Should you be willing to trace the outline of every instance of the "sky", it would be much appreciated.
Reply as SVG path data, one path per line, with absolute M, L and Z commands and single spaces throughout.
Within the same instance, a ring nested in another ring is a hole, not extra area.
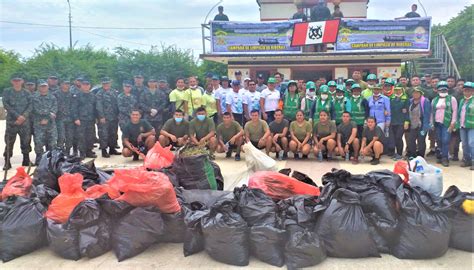
M 202 53 L 201 24 L 212 7 L 217 4 L 218 0 L 103 0 L 70 0 L 73 26 L 144 28 L 160 28 L 158 29 L 121 29 L 73 28 L 73 43 L 77 46 L 83 46 L 89 44 L 97 48 L 113 49 L 118 46 L 122 46 L 134 49 L 148 50 L 153 45 L 175 45 L 180 48 L 192 50 L 193 54 L 197 57 Z M 13 50 L 20 53 L 22 57 L 31 57 L 34 53 L 34 49 L 43 43 L 52 43 L 61 47 L 69 47 L 69 31 L 67 27 L 56 27 L 7 23 L 0 22 L 0 47 L 7 50 Z M 67 26 L 68 22 L 68 5 L 67 0 L 0 0 L 0 21 Z M 422 0 L 428 16 L 432 16 L 434 24 L 444 24 L 454 17 L 466 6 L 471 4 L 471 0 Z M 370 0 L 368 7 L 368 18 L 381 19 L 389 19 L 402 16 L 409 11 L 411 5 L 419 0 Z M 222 4 L 225 8 L 225 12 L 231 20 L 240 21 L 259 21 L 259 9 L 255 0 L 223 0 Z M 215 8 L 208 17 L 212 19 L 217 12 Z M 419 14 L 424 14 L 419 4 Z

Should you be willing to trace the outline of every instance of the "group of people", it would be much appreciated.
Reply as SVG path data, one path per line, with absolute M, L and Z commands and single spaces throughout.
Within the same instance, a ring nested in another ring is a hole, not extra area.
M 307 159 L 312 154 L 319 160 L 341 157 L 357 165 L 361 157 L 372 157 L 370 163 L 376 165 L 384 153 L 395 160 L 425 155 L 427 135 L 430 142 L 430 155 L 436 155 L 437 161 L 444 166 L 449 166 L 449 160 L 458 160 L 459 146 L 462 141 L 463 157 L 461 166 L 473 169 L 474 137 L 474 105 L 472 101 L 473 83 L 449 77 L 442 81 L 427 74 L 422 79 L 418 76 L 394 78 L 379 78 L 374 74 L 368 74 L 364 82 L 360 71 L 354 71 L 352 77 L 339 84 L 321 77 L 313 81 L 284 80 L 284 74 L 276 73 L 265 81 L 263 74 L 257 74 L 256 79 L 242 78 L 241 71 L 236 71 L 232 80 L 227 77 L 208 74 L 202 88 L 197 77 L 177 78 L 175 90 L 169 89 L 166 81 L 149 78 L 145 86 L 143 75 L 135 75 L 133 81 L 124 81 L 120 90 L 112 89 L 110 78 L 103 78 L 101 86 L 92 90 L 88 79 L 78 78 L 72 83 L 65 80 L 60 82 L 56 76 L 50 76 L 47 81 L 40 81 L 37 91 L 27 85 L 23 88 L 23 78 L 16 76 L 11 78 L 12 87 L 4 90 L 3 103 L 7 113 L 5 168 L 11 167 L 10 160 L 17 133 L 19 135 L 24 165 L 28 165 L 31 140 L 33 134 L 37 164 L 44 150 L 60 147 L 68 154 L 78 155 L 83 158 L 96 156 L 93 151 L 94 143 L 98 142 L 104 158 L 120 154 L 137 159 L 158 141 L 163 146 L 179 147 L 188 143 L 208 147 L 212 158 L 215 152 L 225 153 L 229 159 L 235 151 L 235 160 L 240 160 L 241 144 L 248 142 L 282 160 L 288 159 L 290 151 L 295 159 Z M 118 127 L 122 132 L 122 153 L 118 152 Z

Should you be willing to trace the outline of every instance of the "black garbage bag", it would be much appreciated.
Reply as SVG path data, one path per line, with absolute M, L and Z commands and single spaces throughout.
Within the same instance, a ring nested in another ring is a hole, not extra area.
M 385 191 L 394 196 L 396 196 L 398 188 L 402 185 L 403 182 L 401 178 L 398 174 L 396 174 L 389 170 L 375 170 L 377 171 L 372 171 L 366 174 L 366 180 L 368 177 L 368 181 L 375 183 L 379 186 L 383 188 Z
M 164 229 L 164 225 L 161 214 L 157 208 L 151 207 L 139 207 L 132 210 L 115 224 L 112 236 L 112 247 L 119 262 L 137 255 L 144 251 L 156 242 L 159 237 L 163 234 Z
M 101 211 L 100 205 L 94 200 L 85 200 L 77 205 L 72 212 L 67 223 L 69 227 L 76 229 L 79 233 L 79 246 L 80 254 L 85 257 L 92 258 L 99 256 L 110 250 L 110 238 L 111 240 L 109 225 L 109 221 L 107 215 Z
M 168 176 L 168 177 L 170 181 L 173 185 L 175 187 L 179 187 L 179 182 L 176 173 L 174 172 L 172 167 L 167 167 L 159 170 L 158 171 L 163 173 Z
M 285 258 L 288 269 L 296 269 L 313 266 L 318 264 L 325 260 L 327 256 L 323 241 L 321 241 L 319 236 L 314 232 L 297 225 L 290 225 L 287 227 L 288 235 L 288 240 L 285 246 Z
M 36 186 L 32 186 L 31 193 L 31 197 L 35 197 L 39 199 L 42 204 L 46 207 L 50 205 L 52 200 L 57 196 L 60 194 L 55 190 L 43 184 L 41 184 Z
M 316 231 L 325 244 L 328 256 L 332 257 L 351 258 L 374 257 L 380 257 L 375 243 L 370 235 L 368 222 L 363 212 L 361 205 L 360 198 L 358 194 L 349 190 L 341 188 L 335 191 L 328 207 L 321 215 L 318 219 L 316 225 Z
M 7 214 L 11 207 L 11 204 L 9 204 L 5 202 L 0 201 L 0 225 L 4 218 Z M 1 225 L 0 227 L 1 229 Z
M 184 213 L 182 212 L 171 214 L 166 214 L 162 213 L 161 216 L 163 220 L 164 224 L 164 230 L 163 235 L 159 236 L 158 242 L 179 243 L 183 243 L 185 238 L 186 226 L 184 222 Z
M 80 252 L 79 245 L 79 233 L 77 229 L 72 228 L 66 224 L 60 224 L 48 219 L 47 222 L 47 236 L 50 249 L 55 253 L 61 257 L 65 259 L 73 260 L 77 261 L 82 257 Z
M 284 246 L 286 242 L 286 231 L 279 229 L 272 225 L 257 225 L 250 228 L 250 248 L 251 254 L 260 260 L 274 266 L 280 267 L 284 265 L 285 262 L 284 257 Z
M 249 227 L 256 225 L 268 225 L 272 226 L 275 225 L 276 219 L 276 205 L 272 199 L 265 194 L 262 190 L 258 189 L 251 189 L 245 185 L 241 187 L 234 188 L 234 192 L 235 198 L 238 202 L 237 211 L 244 219 L 247 223 Z
M 97 201 L 97 202 L 100 206 L 103 212 L 108 215 L 108 218 L 113 221 L 117 220 L 121 218 L 133 209 L 134 209 L 134 207 L 128 203 L 124 201 L 113 200 L 108 197 L 108 195 L 103 195 L 103 196 L 95 200 Z
M 317 187 L 317 185 L 309 176 L 305 174 L 295 170 L 292 174 L 291 177 L 292 177 L 304 183 Z M 279 173 L 286 174 L 284 175 L 290 176 L 292 169 L 290 168 L 280 169 Z
M 0 257 L 4 263 L 18 257 L 29 253 L 41 247 L 46 244 L 46 222 L 43 215 L 46 210 L 39 200 L 35 198 L 16 197 L 12 200 L 6 203 L 13 203 L 9 206 L 5 206 L 4 208 L 9 208 L 7 213 L 0 222 Z
M 239 266 L 246 266 L 249 262 L 249 243 L 248 239 L 249 235 L 249 230 L 245 221 L 235 210 L 237 203 L 235 200 L 224 200 L 218 202 L 212 206 L 208 215 L 201 218 L 201 226 L 205 241 L 205 250 L 213 259 L 227 264 Z
M 215 170 L 212 164 L 207 155 L 200 155 L 184 157 L 180 157 L 178 153 L 173 163 L 173 169 L 177 176 L 180 185 L 185 189 L 206 189 L 217 190 L 218 188 L 215 172 Z
M 100 178 L 96 168 L 93 160 L 85 163 L 81 163 L 79 159 L 72 158 L 62 164 L 61 169 L 62 174 L 67 173 L 73 174 L 78 173 L 82 175 L 84 179 L 82 186 L 84 190 L 91 186 L 98 184 L 103 184 L 106 182 L 105 177 Z
M 204 250 L 204 237 L 202 233 L 201 222 L 201 218 L 209 214 L 210 210 L 203 204 L 199 202 L 193 202 L 189 204 L 182 207 L 184 214 L 184 219 L 186 226 L 185 237 L 183 247 L 183 252 L 185 257 L 198 253 Z
M 450 186 L 445 193 L 443 197 L 443 203 L 451 204 L 454 211 L 455 209 L 455 215 L 450 219 L 452 226 L 450 237 L 449 247 L 466 251 L 470 252 L 474 252 L 474 215 L 466 213 L 462 208 L 462 204 L 467 200 L 474 200 L 474 192 L 463 192 L 459 190 L 456 186 Z
M 36 168 L 33 177 L 33 185 L 38 185 L 42 184 L 57 191 L 59 191 L 58 179 L 62 174 L 61 168 L 63 163 L 66 161 L 66 157 L 60 149 L 56 149 L 54 150 L 45 152 L 42 156 L 39 164 Z
M 189 190 L 182 188 L 176 188 L 175 190 L 177 197 L 179 203 L 186 205 L 195 202 L 199 202 L 208 207 L 212 206 L 219 200 L 230 199 L 234 199 L 234 194 L 230 191 L 208 190 Z
M 217 190 L 224 190 L 224 179 L 221 170 L 219 166 L 216 162 L 212 161 L 210 161 L 212 166 L 214 169 L 214 174 L 216 179 L 217 185 Z
M 399 187 L 397 194 L 397 200 L 400 206 L 401 213 L 399 219 L 399 224 L 400 236 L 397 243 L 394 246 L 391 251 L 394 256 L 401 259 L 426 259 L 439 257 L 445 254 L 448 248 L 451 230 L 451 225 L 448 216 L 454 213 L 449 205 L 442 205 L 437 198 L 432 197 L 429 193 L 417 187 L 403 186 Z
M 303 227 L 307 229 L 313 230 L 315 222 L 315 217 L 314 209 L 317 205 L 317 197 L 303 195 L 299 195 L 283 200 L 279 201 L 277 205 L 278 209 L 277 218 L 277 227 L 281 228 L 285 228 L 290 225 L 298 225 Z

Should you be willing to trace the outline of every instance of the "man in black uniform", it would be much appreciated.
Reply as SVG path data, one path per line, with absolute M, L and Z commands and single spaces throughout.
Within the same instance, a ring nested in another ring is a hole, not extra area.
M 97 114 L 99 122 L 98 124 L 100 148 L 102 152 L 102 157 L 108 158 L 112 155 L 118 155 L 122 154 L 115 150 L 115 145 L 117 144 L 118 136 L 118 118 L 119 112 L 117 99 L 118 91 L 111 88 L 111 82 L 110 78 L 106 77 L 102 79 L 102 88 L 97 92 L 96 97 L 97 102 L 96 107 Z M 109 148 L 109 152 L 107 152 L 107 148 Z
M 96 158 L 97 156 L 93 151 L 93 146 L 95 139 L 95 132 L 96 110 L 96 102 L 97 104 L 96 96 L 90 92 L 91 86 L 90 82 L 87 80 L 83 80 L 81 86 L 81 91 L 78 93 L 73 95 L 73 115 L 74 123 L 77 127 L 76 129 L 78 141 L 78 146 L 80 153 L 80 157 L 83 159 L 87 157 L 90 158 Z

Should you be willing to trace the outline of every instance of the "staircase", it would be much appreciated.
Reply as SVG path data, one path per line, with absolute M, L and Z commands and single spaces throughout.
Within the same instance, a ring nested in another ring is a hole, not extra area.
M 448 76 L 453 76 L 459 79 L 460 75 L 457 67 L 445 38 L 442 34 L 433 37 L 433 41 L 432 52 L 431 56 L 416 59 L 408 65 L 409 73 L 413 74 L 417 74 L 421 76 L 427 73 L 441 78 L 445 78 Z

